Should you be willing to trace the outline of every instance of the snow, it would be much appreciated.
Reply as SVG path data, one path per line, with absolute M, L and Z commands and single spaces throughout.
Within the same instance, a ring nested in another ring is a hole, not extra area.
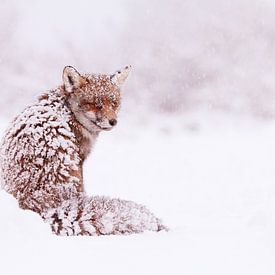
M 246 0 L 230 1 L 208 0 L 180 1 L 145 1 L 95 1 L 81 0 L 75 5 L 69 1 L 33 1 L 2 1 L 0 34 L 1 40 L 0 62 L 1 96 L 0 135 L 7 126 L 6 118 L 16 115 L 40 92 L 60 84 L 64 65 L 73 65 L 82 72 L 111 72 L 119 66 L 129 63 L 133 65 L 133 72 L 125 86 L 121 116 L 115 129 L 107 133 L 102 133 L 85 167 L 85 188 L 88 193 L 128 199 L 144 204 L 170 228 L 170 232 L 150 233 L 126 236 L 82 237 L 65 238 L 53 236 L 49 227 L 37 214 L 19 209 L 16 201 L 4 191 L 0 191 L 0 274 L 116 274 L 135 274 L 242 275 L 275 274 L 275 224 L 274 220 L 275 196 L 274 178 L 275 174 L 275 121 L 269 119 L 274 116 L 275 97 L 274 26 L 274 0 Z M 264 120 L 254 120 L 243 115 L 253 116 Z M 167 111 L 166 116 L 153 113 Z M 214 113 L 203 112 L 203 107 Z M 53 156 L 54 151 L 49 151 L 48 157 Z M 63 135 L 68 131 L 65 123 Z M 169 113 L 180 114 L 173 116 L 169 117 Z M 231 118 L 232 113 L 240 115 Z
M 121 274 L 191 274 L 227 274 L 233 275 L 274 274 L 275 268 L 274 258 L 275 254 L 275 187 L 274 183 L 275 167 L 275 122 L 266 120 L 255 121 L 249 118 L 203 113 L 184 117 L 155 116 L 145 122 L 121 115 L 118 126 L 112 131 L 101 134 L 95 147 L 84 168 L 86 192 L 90 194 L 106 195 L 135 201 L 144 204 L 158 216 L 170 228 L 170 232 L 149 233 L 126 236 L 82 237 L 56 237 L 37 214 L 19 209 L 15 200 L 4 191 L 0 191 L 0 244 L 0 268 L 4 274 Z M 6 128 L 7 122 L 2 120 L 0 124 L 2 130 Z

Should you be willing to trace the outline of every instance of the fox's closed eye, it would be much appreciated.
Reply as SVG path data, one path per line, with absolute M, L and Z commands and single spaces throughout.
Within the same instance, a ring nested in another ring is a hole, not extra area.
M 93 106 L 89 103 L 83 103 L 81 104 L 83 108 L 88 109 L 92 107 Z

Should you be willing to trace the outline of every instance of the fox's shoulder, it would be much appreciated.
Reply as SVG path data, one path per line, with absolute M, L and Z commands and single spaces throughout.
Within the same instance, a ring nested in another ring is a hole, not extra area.
M 10 141 L 21 140 L 34 145 L 43 140 L 49 145 L 53 147 L 59 143 L 65 144 L 64 139 L 66 143 L 75 142 L 75 136 L 70 126 L 73 119 L 71 112 L 66 105 L 64 96 L 57 89 L 41 94 L 34 103 L 23 110 L 12 122 L 6 133 L 5 138 L 6 142 Z

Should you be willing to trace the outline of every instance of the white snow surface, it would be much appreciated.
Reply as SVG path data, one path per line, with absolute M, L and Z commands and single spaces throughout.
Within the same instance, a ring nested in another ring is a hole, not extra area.
M 183 117 L 157 117 L 150 122 L 144 118 L 139 120 L 123 117 L 114 131 L 102 133 L 84 169 L 86 191 L 92 195 L 103 195 L 131 200 L 144 204 L 159 217 L 170 228 L 170 232 L 149 233 L 126 236 L 77 237 L 59 237 L 52 235 L 51 231 L 38 215 L 18 208 L 16 200 L 4 191 L 0 191 L 0 274 L 94 274 L 145 275 L 149 274 L 232 275 L 275 274 L 275 183 L 275 121 L 253 121 L 247 118 L 200 114 Z M 0 121 L 1 135 L 7 125 L 7 121 Z

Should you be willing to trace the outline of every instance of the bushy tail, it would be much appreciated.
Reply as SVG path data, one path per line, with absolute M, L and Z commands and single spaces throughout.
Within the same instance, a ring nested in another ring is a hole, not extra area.
M 153 215 L 149 210 L 142 205 L 129 201 L 98 196 L 90 197 L 84 195 L 64 202 L 57 209 L 50 209 L 42 214 L 43 219 L 50 224 L 53 232 L 58 235 L 103 235 L 140 233 L 146 231 L 154 231 L 167 230 L 162 224 L 160 220 Z

